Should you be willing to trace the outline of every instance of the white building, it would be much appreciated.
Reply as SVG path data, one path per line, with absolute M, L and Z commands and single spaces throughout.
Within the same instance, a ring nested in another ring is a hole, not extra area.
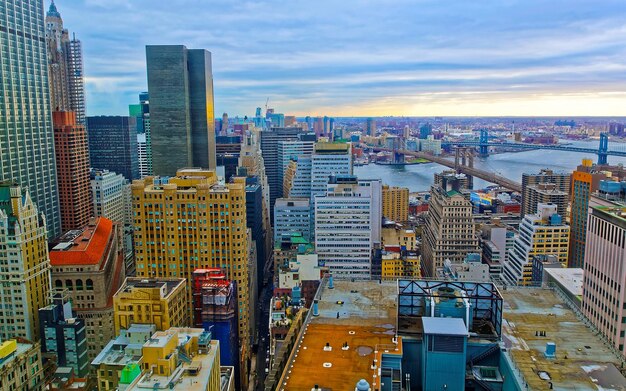
M 274 211 L 274 242 L 278 244 L 283 235 L 301 234 L 305 240 L 311 242 L 311 207 L 308 198 L 280 198 L 276 200 Z
M 294 167 L 293 174 L 291 181 L 288 185 L 289 189 L 289 193 L 283 196 L 287 198 L 311 198 L 311 182 L 312 160 L 311 156 L 299 156 L 296 161 L 292 161 L 291 163 Z
M 107 170 L 99 170 L 91 169 L 91 186 L 95 217 L 105 217 L 113 221 L 124 223 L 126 225 L 132 225 L 132 216 L 130 215 L 132 207 L 130 193 L 130 185 L 127 179 L 123 175 Z
M 314 149 L 315 141 L 287 140 L 289 141 L 278 141 L 278 150 L 279 182 L 282 186 L 285 172 L 286 169 L 292 159 L 297 159 L 301 157 L 308 157 L 312 155 Z M 282 197 L 287 197 L 287 195 L 283 193 Z
M 289 270 L 279 270 L 279 289 L 292 289 L 297 286 L 300 286 L 302 281 L 316 281 L 321 279 L 322 273 L 325 268 L 319 266 L 318 261 L 318 255 L 315 253 L 307 253 L 303 254 L 297 254 L 297 257 L 295 261 L 289 261 Z
M 327 185 L 326 194 L 315 196 L 315 245 L 321 266 L 327 266 L 336 278 L 370 278 L 371 272 L 371 260 L 372 250 L 375 244 L 381 242 L 382 196 L 382 185 L 380 180 L 358 180 L 354 175 L 334 176 Z
M 311 197 L 318 195 L 322 195 L 326 193 L 328 181 L 331 175 L 339 176 L 340 175 L 352 175 L 352 164 L 351 145 L 347 143 L 317 143 L 315 146 L 315 151 L 311 158 Z
M 557 213 L 557 204 L 540 204 L 536 214 L 525 216 L 519 228 L 519 235 L 516 239 L 507 259 L 503 264 L 503 278 L 507 283 L 517 285 L 526 285 L 532 283 L 532 259 L 538 255 L 555 255 L 563 265 L 567 262 L 570 227 L 562 223 L 562 218 Z
M 138 133 L 137 136 L 138 160 L 140 178 L 143 178 L 147 176 L 152 175 L 152 171 L 151 162 L 148 161 L 147 148 L 146 137 L 146 133 Z
M 427 139 L 425 139 L 419 140 L 420 144 L 420 151 L 425 152 L 430 152 L 434 155 L 440 155 L 441 153 L 441 140 L 437 139 L 436 139 L 431 135 L 429 135 Z

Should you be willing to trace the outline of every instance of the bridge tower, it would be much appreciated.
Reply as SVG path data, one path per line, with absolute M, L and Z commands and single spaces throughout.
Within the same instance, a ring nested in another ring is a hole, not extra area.
M 488 148 L 488 133 L 486 129 L 481 129 L 480 131 L 479 146 L 479 155 L 482 157 L 486 157 L 489 155 Z
M 608 162 L 608 137 L 607 133 L 601 133 L 600 136 L 600 140 L 598 152 L 598 164 L 600 165 L 607 164 Z
M 405 158 L 404 154 L 401 153 L 400 150 L 404 149 L 404 141 L 399 138 L 395 138 L 393 144 L 392 163 L 396 164 L 400 164 L 405 162 Z

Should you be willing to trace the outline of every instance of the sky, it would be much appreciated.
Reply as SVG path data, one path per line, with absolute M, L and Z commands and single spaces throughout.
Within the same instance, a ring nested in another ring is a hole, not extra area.
M 66 28 L 83 42 L 88 115 L 126 115 L 129 104 L 138 102 L 138 92 L 147 90 L 145 56 L 145 44 L 183 44 L 190 48 L 204 48 L 212 52 L 216 118 L 226 111 L 231 116 L 254 115 L 255 107 L 264 107 L 269 97 L 269 106 L 288 115 L 373 116 L 397 115 L 412 116 L 623 116 L 626 112 L 626 0 L 494 0 L 378 0 L 270 0 L 252 1 L 230 0 L 55 0 Z

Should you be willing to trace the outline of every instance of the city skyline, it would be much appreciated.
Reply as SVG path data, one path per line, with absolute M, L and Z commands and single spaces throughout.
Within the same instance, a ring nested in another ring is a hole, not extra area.
M 139 92 L 147 90 L 144 51 L 148 44 L 184 44 L 189 47 L 201 47 L 212 51 L 214 66 L 216 114 L 252 115 L 255 107 L 263 107 L 267 99 L 278 111 L 296 115 L 365 116 L 400 115 L 427 116 L 524 116 L 619 115 L 626 100 L 626 80 L 621 76 L 626 68 L 626 29 L 619 22 L 626 13 L 626 8 L 619 1 L 606 1 L 601 8 L 589 1 L 558 3 L 509 1 L 505 3 L 441 4 L 432 1 L 356 4 L 352 2 L 299 4 L 274 2 L 240 3 L 214 2 L 208 6 L 183 1 L 165 2 L 84 0 L 79 2 L 55 2 L 66 24 L 84 42 L 88 115 L 124 114 Z M 97 15 L 98 24 L 85 15 Z

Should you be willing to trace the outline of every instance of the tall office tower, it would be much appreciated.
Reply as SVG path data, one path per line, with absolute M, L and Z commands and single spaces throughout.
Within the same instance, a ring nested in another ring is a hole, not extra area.
M 562 222 L 562 218 L 557 212 L 557 206 L 552 204 L 539 204 L 536 214 L 525 216 L 520 224 L 519 235 L 516 239 L 507 259 L 503 264 L 503 279 L 511 284 L 520 285 L 526 285 L 532 282 L 533 257 L 540 255 L 554 255 L 564 267 L 568 257 L 569 227 Z
M 20 337 L 33 341 L 39 339 L 39 322 L 38 309 L 44 307 L 49 303 L 50 281 L 50 264 L 48 252 L 45 218 L 38 211 L 27 190 L 8 182 L 0 182 L 0 265 L 11 265 L 10 272 L 0 273 L 0 339 L 5 340 Z
M 273 128 L 273 129 L 260 131 L 260 148 L 263 159 L 269 187 L 270 218 L 273 220 L 274 201 L 282 196 L 282 189 L 283 183 L 281 182 L 282 176 L 280 172 L 283 163 L 279 161 L 279 141 L 297 140 L 302 129 L 296 128 Z
M 602 205 L 589 206 L 585 250 L 582 307 L 582 312 L 622 355 L 626 355 L 624 336 L 626 332 L 626 325 L 623 309 L 626 305 L 624 264 L 626 264 L 626 250 L 625 246 L 626 236 L 626 208 L 622 202 L 609 202 L 597 199 Z
M 139 176 L 142 177 L 153 175 L 152 158 L 152 149 L 150 123 L 149 96 L 147 92 L 143 92 L 139 94 L 139 103 L 129 105 L 129 116 L 135 118 L 136 122 L 137 140 L 138 158 Z
M 311 156 L 304 156 L 302 157 L 298 157 L 297 160 L 291 160 L 285 171 L 283 182 L 283 193 L 286 198 L 311 198 L 311 182 L 312 160 Z
M 323 118 L 321 117 L 316 117 L 314 121 L 313 130 L 316 136 L 319 137 L 323 135 L 324 135 L 324 129 Z
M 255 254 L 256 258 L 257 281 L 256 282 L 257 287 L 261 287 L 263 284 L 264 271 L 268 255 L 268 243 L 272 239 L 267 237 L 268 235 L 265 224 L 265 206 L 263 200 L 263 192 L 261 182 L 259 176 L 248 176 L 246 179 L 246 218 L 247 226 L 251 231 L 252 239 L 256 248 Z
M 481 230 L 480 245 L 482 249 L 482 262 L 489 266 L 489 274 L 493 276 L 501 276 L 503 264 L 507 261 L 509 252 L 513 247 L 515 239 L 514 229 L 502 223 L 495 217 L 492 222 L 481 226 Z
M 419 128 L 419 139 L 427 139 L 432 133 L 432 125 L 428 123 L 426 123 Z
M 287 141 L 278 141 L 278 162 L 279 166 L 278 179 L 278 183 L 284 185 L 284 176 L 289 164 L 292 159 L 297 159 L 301 157 L 310 157 L 313 153 L 315 142 L 314 140 L 291 140 Z M 279 195 L 281 197 L 286 197 L 286 195 L 281 191 Z
M 63 28 L 63 21 L 53 0 L 46 15 L 46 38 L 49 78 L 50 97 L 53 110 L 58 111 L 71 111 L 76 113 L 77 123 L 84 125 L 85 117 L 85 99 L 82 48 L 81 42 L 73 36 L 70 40 L 68 30 Z
M 150 98 L 151 133 L 153 161 L 153 170 L 156 175 L 174 176 L 179 168 L 188 167 L 216 168 L 213 84 L 211 53 L 203 49 L 188 49 L 182 45 L 147 45 L 146 50 L 148 87 Z
M 88 225 L 79 230 L 72 230 L 57 238 L 50 253 L 51 271 L 51 279 L 56 290 L 67 290 L 71 298 L 72 305 L 78 317 L 85 321 L 88 336 L 87 343 L 87 354 L 91 362 L 114 336 L 114 321 L 113 296 L 124 279 L 124 258 L 123 247 L 119 241 L 121 226 L 108 219 L 100 217 L 92 220 Z
M 380 180 L 359 180 L 354 176 L 348 175 L 332 177 L 328 184 L 326 194 L 314 196 L 315 230 L 315 244 L 320 264 L 329 268 L 333 275 L 339 278 L 350 278 L 369 279 L 371 275 L 371 260 L 373 248 L 381 243 L 382 203 L 381 184 Z
M 456 190 L 447 191 L 437 185 L 432 185 L 430 194 L 429 208 L 422 240 L 422 260 L 426 274 L 431 277 L 435 276 L 435 271 L 443 266 L 445 261 L 449 259 L 453 263 L 462 263 L 466 257 L 468 253 L 480 253 L 480 249 L 477 236 L 474 231 L 474 220 L 472 214 L 472 204 Z
M 186 280 L 182 278 L 141 278 L 127 277 L 113 297 L 115 335 L 119 335 L 122 330 L 127 330 L 134 324 L 153 324 L 159 332 L 174 327 L 185 327 L 191 325 L 188 316 L 188 310 L 189 304 L 186 289 Z
M 351 146 L 349 143 L 321 143 L 316 143 L 314 153 L 311 157 L 311 196 L 326 194 L 327 185 L 330 177 L 340 175 L 352 175 L 353 172 Z
M 41 349 L 42 353 L 53 354 L 59 367 L 72 367 L 75 376 L 81 378 L 86 376 L 88 372 L 87 337 L 85 323 L 84 319 L 76 318 L 72 310 L 70 297 L 67 290 L 63 290 L 53 292 L 53 304 L 39 309 Z
M 552 183 L 556 184 L 556 189 L 562 192 L 569 193 L 570 189 L 570 174 L 564 173 L 556 173 L 552 170 L 548 169 L 543 169 L 537 174 L 528 174 L 526 173 L 522 174 L 522 203 L 521 218 L 526 214 L 531 213 L 530 211 L 532 206 L 529 200 L 529 187 L 535 185 L 546 183 Z
M 294 234 L 299 234 L 307 241 L 311 242 L 311 206 L 308 198 L 281 198 L 276 200 L 274 212 L 275 213 L 274 222 L 274 243 L 279 243 L 283 235 L 290 236 Z
M 527 186 L 524 190 L 524 201 L 525 205 L 522 205 L 523 210 L 525 210 L 525 214 L 535 214 L 538 209 L 538 205 L 544 203 L 544 204 L 549 203 L 557 206 L 557 213 L 562 216 L 566 216 L 567 214 L 568 201 L 569 197 L 568 192 L 560 191 L 555 183 L 539 183 L 539 184 Z
M 87 117 L 87 126 L 91 167 L 97 169 L 102 170 L 106 169 L 121 174 L 130 181 L 139 178 L 139 170 L 136 125 L 136 118 L 125 116 L 99 116 L 95 117 Z
M 376 120 L 373 118 L 367 118 L 366 123 L 365 134 L 369 136 L 376 136 L 377 127 L 376 124 Z
M 398 222 L 403 222 L 408 221 L 409 191 L 410 190 L 407 188 L 383 185 L 382 190 L 382 213 L 385 218 Z
M 622 182 L 626 177 L 626 168 L 618 166 L 598 165 L 593 164 L 590 159 L 583 159 L 582 163 L 572 174 L 571 179 L 571 183 L 570 234 L 570 243 L 568 267 L 584 268 L 584 262 L 585 247 L 588 211 L 592 194 L 599 189 L 602 181 L 609 181 Z
M 61 219 L 63 231 L 80 228 L 86 225 L 93 213 L 93 207 L 90 190 L 89 157 L 87 135 L 84 126 L 77 123 L 75 113 L 71 112 L 54 112 L 53 116 L 57 170 Z
M 193 313 L 193 327 L 211 331 L 211 339 L 219 341 L 220 349 L 220 365 L 235 367 L 237 384 L 240 384 L 240 372 L 238 332 L 238 324 L 237 319 L 238 309 L 235 283 L 227 279 L 218 267 L 212 269 L 196 269 L 193 273 Z
M 133 182 L 132 187 L 135 222 L 135 248 L 137 277 L 181 277 L 187 279 L 187 291 L 191 302 L 193 270 L 218 267 L 225 271 L 227 279 L 237 282 L 238 308 L 249 308 L 247 238 L 245 209 L 246 199 L 244 178 L 234 178 L 235 183 L 219 184 L 215 171 L 199 169 L 180 169 L 175 177 L 149 177 Z M 239 334 L 243 358 L 249 356 L 250 334 L 249 315 L 247 311 L 242 311 L 238 314 Z M 189 307 L 189 319 L 193 315 Z M 179 232 L 171 236 L 169 232 Z
M 269 112 L 267 118 L 269 119 L 271 124 L 271 128 L 284 128 L 285 126 L 285 118 L 284 114 L 271 112 L 270 114 Z
M 323 127 L 324 131 L 323 131 L 325 135 L 330 135 L 330 120 L 328 116 L 324 116 L 323 119 Z
M 220 133 L 223 135 L 226 135 L 227 133 L 229 123 L 228 119 L 228 115 L 227 113 L 223 113 L 222 118 Z
M 3 90 L 0 96 L 0 181 L 16 181 L 23 189 L 27 189 L 40 212 L 45 214 L 48 237 L 52 238 L 60 233 L 60 221 L 53 130 L 49 90 L 44 21 L 43 0 L 35 0 L 26 2 L 19 0 L 8 0 L 0 2 L 0 84 Z

